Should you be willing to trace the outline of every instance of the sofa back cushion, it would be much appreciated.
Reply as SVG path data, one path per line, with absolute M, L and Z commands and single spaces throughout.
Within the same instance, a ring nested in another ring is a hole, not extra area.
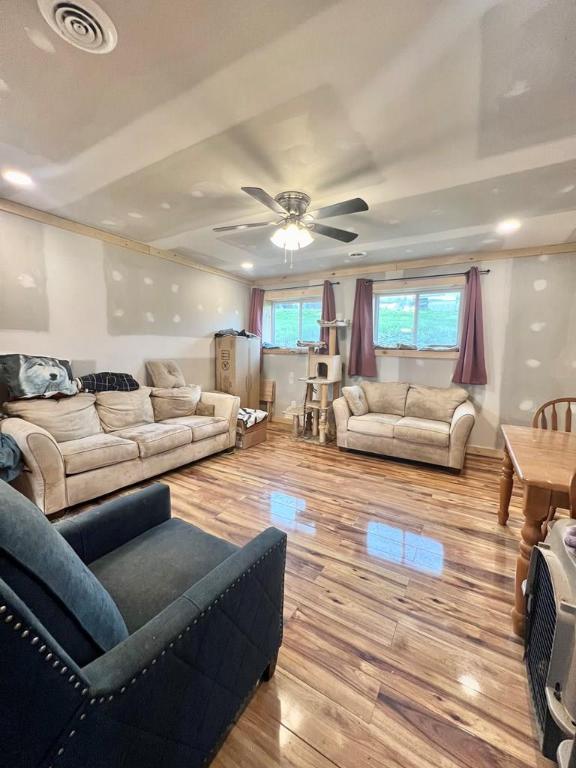
M 128 427 L 137 426 L 154 422 L 154 414 L 151 401 L 151 388 L 142 386 L 137 390 L 130 392 L 123 392 L 115 391 L 96 393 L 96 408 L 104 431 L 111 432 Z
M 365 394 L 368 405 L 369 411 L 375 413 L 385 413 L 401 416 L 405 416 L 405 405 L 409 384 L 401 382 L 374 382 L 362 381 L 361 386 Z
M 70 397 L 30 400 L 22 400 L 4 403 L 4 411 L 11 416 L 19 417 L 48 431 L 58 443 L 82 438 L 101 433 L 102 429 L 95 406 L 95 395 L 88 393 L 82 393 Z
M 113 647 L 129 636 L 126 625 L 116 605 L 110 595 L 41 511 L 31 502 L 6 483 L 0 481 L 0 579 L 13 591 L 68 654 L 82 666 Z
M 461 388 L 438 388 L 426 386 L 411 385 L 408 392 L 406 403 L 406 416 L 446 422 L 451 422 L 454 411 L 459 405 L 468 399 L 468 392 Z
M 201 395 L 201 387 L 197 385 L 186 386 L 173 388 L 152 388 L 151 398 L 155 421 L 161 421 L 165 419 L 190 416 L 195 415 Z
M 147 370 L 154 387 L 163 388 L 167 388 L 182 387 L 186 385 L 184 376 L 178 364 L 173 360 L 153 360 L 146 363 Z
M 354 385 L 352 386 L 347 386 L 342 388 L 342 393 L 353 416 L 361 416 L 366 415 L 369 411 L 368 403 L 363 389 L 358 385 Z

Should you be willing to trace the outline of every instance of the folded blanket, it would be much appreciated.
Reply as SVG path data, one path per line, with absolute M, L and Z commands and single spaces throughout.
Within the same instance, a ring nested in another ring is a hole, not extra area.
M 254 409 L 240 408 L 238 414 L 238 420 L 243 421 L 246 428 L 248 428 L 264 420 L 268 415 L 266 411 Z
M 129 374 L 125 373 L 103 372 L 98 372 L 79 377 L 78 380 L 83 391 L 96 393 L 110 391 L 133 391 L 139 389 L 139 383 Z

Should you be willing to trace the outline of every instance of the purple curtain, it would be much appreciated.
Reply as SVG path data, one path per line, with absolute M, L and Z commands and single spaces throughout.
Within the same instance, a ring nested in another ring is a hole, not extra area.
M 377 375 L 376 360 L 373 337 L 373 285 L 371 280 L 357 279 L 352 324 L 348 371 L 349 376 L 365 376 L 372 377 Z
M 323 285 L 322 308 L 321 319 L 327 321 L 331 321 L 336 319 L 335 299 L 332 282 L 325 280 Z M 329 335 L 329 328 L 321 328 L 320 339 L 325 342 L 326 348 L 321 352 L 324 354 L 328 354 Z M 335 354 L 339 354 L 339 345 L 338 338 L 336 335 L 336 345 Z
M 248 322 L 248 331 L 262 338 L 263 313 L 264 295 L 264 289 L 256 288 L 252 288 Z
M 468 271 L 465 298 L 465 305 L 464 318 L 459 356 L 452 380 L 454 383 L 483 385 L 487 383 L 487 377 L 485 364 L 482 304 L 480 278 L 477 267 L 473 267 Z

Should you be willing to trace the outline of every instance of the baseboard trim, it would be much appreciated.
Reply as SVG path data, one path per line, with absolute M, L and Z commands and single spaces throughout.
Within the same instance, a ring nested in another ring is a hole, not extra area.
M 468 445 L 467 450 L 468 454 L 480 456 L 485 457 L 502 459 L 503 455 L 503 451 L 502 449 L 483 446 L 473 445 Z

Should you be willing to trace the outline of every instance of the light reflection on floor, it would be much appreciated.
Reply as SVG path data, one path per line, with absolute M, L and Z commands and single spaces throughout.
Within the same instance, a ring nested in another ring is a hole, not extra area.
M 443 571 L 444 551 L 443 544 L 429 537 L 376 521 L 369 521 L 366 536 L 368 554 L 387 561 L 404 565 L 410 568 L 435 575 L 441 575 Z
M 306 503 L 304 499 L 281 492 L 273 490 L 270 494 L 270 517 L 272 522 L 284 528 L 302 533 L 315 534 L 316 530 L 315 523 L 308 522 L 304 522 L 298 519 L 306 509 Z

